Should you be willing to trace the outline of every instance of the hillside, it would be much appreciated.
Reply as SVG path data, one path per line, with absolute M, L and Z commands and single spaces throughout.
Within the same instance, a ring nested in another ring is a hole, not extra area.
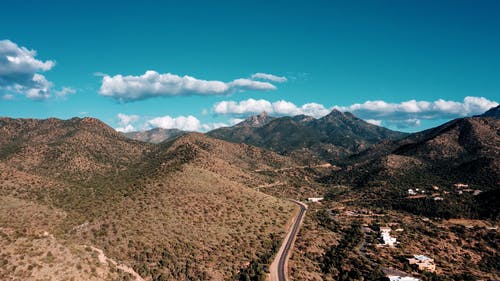
M 243 144 L 234 144 L 212 139 L 200 134 L 188 134 L 173 141 L 155 145 L 129 140 L 96 119 L 42 120 L 2 118 L 1 123 L 1 158 L 0 199 L 2 208 L 0 214 L 0 241 L 3 248 L 0 261 L 2 265 L 1 276 L 14 281 L 39 278 L 63 279 L 72 277 L 78 280 L 133 280 L 132 275 L 119 268 L 127 267 L 147 280 L 210 280 L 233 279 L 251 265 L 264 261 L 274 250 L 294 209 L 293 204 L 256 191 L 257 185 L 273 181 L 267 176 L 252 171 L 259 169 L 275 169 L 294 164 L 289 158 Z M 100 249 L 107 258 L 99 262 Z M 55 266 L 58 270 L 51 272 L 50 268 Z M 16 212 L 18 219 L 11 220 Z
M 281 154 L 301 156 L 305 159 L 310 159 L 314 157 L 329 161 L 333 161 L 350 154 L 358 152 L 373 144 L 387 139 L 391 140 L 403 138 L 406 134 L 370 124 L 356 117 L 350 113 L 333 110 L 330 114 L 318 119 L 309 116 L 301 115 L 290 117 L 275 118 L 261 126 L 242 126 L 238 124 L 232 127 L 217 129 L 207 133 L 209 136 L 233 142 L 241 142 L 275 151 Z
M 52 178 L 79 181 L 85 181 L 96 175 L 103 176 L 121 171 L 128 168 L 133 163 L 139 161 L 151 149 L 151 145 L 144 145 L 126 138 L 99 120 L 91 118 L 73 118 L 69 120 L 61 120 L 53 118 L 44 120 L 30 119 L 20 119 L 0 118 L 0 160 L 4 163 L 19 170 L 38 175 L 48 176 Z
M 323 183 L 339 183 L 353 185 L 369 193 L 371 189 L 366 187 L 376 188 L 380 186 L 385 186 L 384 196 L 395 198 L 404 196 L 409 188 L 413 189 L 418 188 L 426 190 L 430 193 L 438 193 L 449 192 L 448 199 L 442 202 L 411 200 L 400 203 L 397 199 L 394 204 L 406 209 L 414 208 L 420 212 L 423 205 L 427 206 L 426 215 L 435 215 L 456 216 L 464 215 L 469 216 L 479 216 L 483 208 L 492 210 L 487 216 L 498 217 L 498 208 L 480 203 L 482 199 L 489 194 L 493 195 L 500 181 L 500 120 L 491 118 L 474 117 L 456 119 L 435 128 L 413 134 L 399 141 L 381 143 L 357 155 L 350 157 L 345 164 L 344 171 L 319 179 Z M 470 195 L 466 192 L 461 196 L 453 185 L 457 183 L 462 183 L 468 185 L 466 189 L 471 191 Z M 473 190 L 479 190 L 484 193 L 480 196 L 471 196 Z M 438 187 L 440 192 L 432 192 L 432 186 Z
M 170 140 L 182 135 L 186 134 L 187 132 L 181 130 L 175 129 L 171 129 L 156 128 L 148 130 L 124 133 L 125 136 L 131 139 L 143 142 L 155 143 L 155 144 Z

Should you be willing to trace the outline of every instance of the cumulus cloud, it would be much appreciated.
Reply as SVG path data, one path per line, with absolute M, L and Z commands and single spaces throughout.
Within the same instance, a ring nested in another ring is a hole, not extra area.
M 382 124 L 388 127 L 394 127 L 398 129 L 406 129 L 419 127 L 421 123 L 421 120 L 417 119 L 408 119 L 404 120 L 384 120 Z
M 200 121 L 195 117 L 191 115 L 187 116 L 172 117 L 167 115 L 168 116 L 158 117 L 154 118 L 147 121 L 148 124 L 153 127 L 157 127 L 165 129 L 178 129 L 188 131 L 199 131 L 202 126 Z
M 231 101 L 222 101 L 217 103 L 213 106 L 213 110 L 216 114 L 229 115 L 245 115 L 257 113 L 264 111 L 271 113 L 273 112 L 272 104 L 268 101 L 263 99 L 257 100 L 253 99 L 244 100 L 239 102 Z
M 1 97 L 5 100 L 11 100 L 15 97 L 11 94 L 6 94 Z
M 35 50 L 30 50 L 25 47 L 20 47 L 15 43 L 9 40 L 0 40 L 0 89 L 8 93 L 7 96 L 11 95 L 14 93 L 22 94 L 31 99 L 40 100 L 50 97 L 50 90 L 52 83 L 45 78 L 46 77 L 38 72 L 46 72 L 55 66 L 55 62 L 50 60 L 44 61 L 36 59 L 37 53 Z
M 120 112 L 117 116 L 119 120 L 119 124 L 122 125 L 127 125 L 136 121 L 139 120 L 139 116 L 137 115 L 129 115 L 121 113 Z
M 289 101 L 281 100 L 273 102 L 263 99 L 256 100 L 250 99 L 237 102 L 235 101 L 222 101 L 213 105 L 212 110 L 215 114 L 228 115 L 239 118 L 265 111 L 270 114 L 281 116 L 290 116 L 302 114 L 311 116 L 318 118 L 326 115 L 333 109 L 350 112 L 363 119 L 367 122 L 379 126 L 385 126 L 394 127 L 400 129 L 412 128 L 420 126 L 422 120 L 431 120 L 450 119 L 480 114 L 493 107 L 498 105 L 497 101 L 492 101 L 483 97 L 465 97 L 463 101 L 448 101 L 441 99 L 434 101 L 423 101 L 411 100 L 398 103 L 389 103 L 385 101 L 368 101 L 347 106 L 334 106 L 329 108 L 317 103 L 307 103 L 299 106 Z
M 230 118 L 229 122 L 231 126 L 232 125 L 235 125 L 244 121 L 246 119 L 240 118 Z
M 68 87 L 64 87 L 60 90 L 55 92 L 55 95 L 62 98 L 67 96 L 71 94 L 75 94 L 76 92 L 76 90 L 72 88 Z
M 225 123 L 219 122 L 215 122 L 217 123 L 202 124 L 202 131 L 210 131 L 219 128 L 223 127 L 227 127 L 228 125 Z
M 118 122 L 118 126 L 115 130 L 124 133 L 142 130 L 148 130 L 153 128 L 176 129 L 187 131 L 193 131 L 204 132 L 219 128 L 229 126 L 225 123 L 220 122 L 210 123 L 203 123 L 197 118 L 191 115 L 187 116 L 181 116 L 173 117 L 168 115 L 150 118 L 152 117 L 141 116 L 132 114 L 131 115 L 120 113 L 117 114 Z
M 150 70 L 139 76 L 128 75 L 124 76 L 119 74 L 114 76 L 106 75 L 102 76 L 102 81 L 99 93 L 104 96 L 108 96 L 126 102 L 140 100 L 153 97 L 164 96 L 203 95 L 226 95 L 231 93 L 249 90 L 264 91 L 275 90 L 276 86 L 268 82 L 255 81 L 250 79 L 241 78 L 229 82 L 225 82 L 214 80 L 204 80 L 185 75 L 181 76 L 169 73 L 161 74 L 155 71 Z
M 247 115 L 259 113 L 264 111 L 270 114 L 278 115 L 282 116 L 289 115 L 289 116 L 303 114 L 315 117 L 320 117 L 327 114 L 331 111 L 323 106 L 323 105 L 315 103 L 308 103 L 301 106 L 298 106 L 291 102 L 283 100 L 272 102 L 263 99 L 257 100 L 253 99 L 249 99 L 238 102 L 232 101 L 222 101 L 215 104 L 212 109 L 214 113 L 224 115 L 246 116 Z
M 137 115 L 129 115 L 121 113 L 120 112 L 117 116 L 119 120 L 118 124 L 119 122 L 120 127 L 116 128 L 117 131 L 125 133 L 129 132 L 136 131 L 136 130 L 135 126 L 131 123 L 134 123 L 139 120 L 140 117 Z
M 469 97 L 464 98 L 463 102 L 452 101 L 448 101 L 441 99 L 434 101 L 423 101 L 411 100 L 398 103 L 390 103 L 383 101 L 367 101 L 361 104 L 355 104 L 348 106 L 335 106 L 335 108 L 344 111 L 349 111 L 363 119 L 380 119 L 396 121 L 401 121 L 413 119 L 445 119 L 469 116 L 473 115 L 480 114 L 492 107 L 497 106 L 497 102 L 489 100 L 483 97 Z
M 365 120 L 365 121 L 370 124 L 378 126 L 381 126 L 382 124 L 382 120 L 368 119 Z
M 287 82 L 288 79 L 286 77 L 282 76 L 277 76 L 272 74 L 262 73 L 254 73 L 256 74 L 252 74 L 251 77 L 253 79 L 257 79 L 268 80 L 274 82 L 280 83 Z
M 132 132 L 136 131 L 135 127 L 133 125 L 129 124 L 128 125 L 124 125 L 126 126 L 116 128 L 116 131 L 124 133 Z

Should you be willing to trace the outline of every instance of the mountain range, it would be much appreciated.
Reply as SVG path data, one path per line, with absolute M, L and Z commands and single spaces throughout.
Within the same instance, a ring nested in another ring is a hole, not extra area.
M 326 196 L 338 192 L 371 208 L 392 209 L 429 217 L 448 218 L 458 217 L 498 219 L 498 210 L 500 174 L 500 122 L 497 107 L 480 116 L 455 119 L 435 128 L 412 134 L 397 132 L 369 124 L 349 113 L 335 110 L 320 119 L 302 115 L 291 117 L 271 117 L 264 113 L 251 117 L 231 127 L 217 129 L 206 134 L 161 130 L 123 135 L 95 118 L 49 119 L 44 120 L 0 118 L 0 245 L 2 249 L 0 275 L 13 280 L 25 280 L 28 273 L 39 279 L 124 280 L 136 274 L 147 280 L 223 280 L 264 278 L 265 268 L 284 235 L 289 220 L 297 209 L 284 198 L 302 198 L 312 196 Z M 407 197 L 407 190 L 416 188 L 435 189 L 448 195 L 441 204 L 430 196 L 416 200 Z M 116 263 L 99 263 L 99 256 L 101 252 Z M 459 194 L 454 184 L 462 184 L 464 194 Z M 251 271 L 261 275 L 246 276 Z
M 334 109 L 330 114 L 318 119 L 304 115 L 289 117 L 270 117 L 266 112 L 250 117 L 231 127 L 223 127 L 208 132 L 207 136 L 235 143 L 243 143 L 271 150 L 283 155 L 293 155 L 297 158 L 301 157 L 305 161 L 315 158 L 328 161 L 333 161 L 353 153 L 359 152 L 374 144 L 384 140 L 392 140 L 399 139 L 407 135 L 406 133 L 392 131 L 382 127 L 370 124 L 348 112 L 343 113 Z M 161 129 L 153 129 L 149 131 L 127 133 L 126 135 L 132 139 L 156 143 L 174 138 L 183 132 Z
M 344 184 L 360 188 L 360 192 L 371 197 L 373 190 L 384 186 L 382 192 L 388 198 L 394 198 L 406 193 L 408 189 L 436 187 L 449 193 L 456 194 L 457 190 L 454 186 L 462 183 L 468 191 L 477 190 L 482 193 L 477 196 L 459 196 L 440 205 L 443 209 L 437 210 L 425 204 L 411 210 L 430 216 L 481 216 L 495 218 L 500 215 L 497 203 L 499 198 L 500 172 L 500 119 L 490 116 L 498 116 L 499 107 L 497 107 L 480 116 L 455 119 L 437 127 L 420 132 L 411 134 L 399 140 L 381 142 L 359 153 L 351 155 L 342 160 L 339 164 L 342 168 L 341 172 L 334 172 L 329 175 L 317 180 L 329 184 Z M 408 210 L 415 201 L 409 201 L 401 202 L 392 200 L 398 207 Z

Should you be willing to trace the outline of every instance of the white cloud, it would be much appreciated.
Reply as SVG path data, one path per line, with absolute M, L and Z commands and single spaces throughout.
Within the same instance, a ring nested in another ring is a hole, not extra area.
M 108 74 L 101 72 L 95 72 L 94 71 L 93 76 L 100 77 L 108 76 Z
M 5 100 L 10 100 L 14 99 L 14 96 L 11 94 L 6 94 L 1 97 Z
M 367 120 L 363 120 L 370 124 L 378 126 L 381 126 L 382 124 L 382 120 L 369 119 L 365 119 Z
M 229 122 L 231 126 L 234 125 L 235 125 L 244 121 L 246 119 L 240 118 L 230 118 Z
M 226 123 L 222 123 L 218 122 L 220 123 L 215 123 L 203 124 L 201 127 L 203 131 L 210 131 L 219 128 L 223 127 L 227 127 L 228 125 Z
M 390 127 L 394 127 L 398 129 L 402 129 L 415 128 L 420 126 L 421 122 L 419 119 L 407 119 L 405 120 L 389 120 L 383 121 L 383 124 L 386 126 Z
M 117 116 L 119 120 L 118 125 L 119 123 L 120 127 L 116 128 L 116 131 L 127 133 L 128 132 L 136 131 L 136 127 L 132 124 L 136 122 L 140 119 L 140 116 L 136 115 L 129 115 L 121 113 L 120 112 Z
M 131 114 L 131 115 L 121 113 L 117 114 L 118 120 L 118 127 L 114 130 L 121 132 L 127 133 L 127 132 L 147 130 L 154 128 L 173 129 L 177 129 L 187 131 L 194 131 L 203 132 L 208 131 L 222 127 L 228 127 L 226 123 L 219 122 L 213 123 L 203 123 L 197 118 L 191 115 L 174 117 L 168 115 L 151 118 L 145 118 L 147 117 Z
M 39 60 L 35 58 L 37 54 L 35 50 L 30 50 L 25 47 L 20 47 L 15 43 L 9 40 L 0 40 L 0 90 L 4 90 L 11 95 L 14 93 L 23 94 L 28 98 L 38 100 L 47 99 L 50 95 L 50 90 L 52 83 L 45 78 L 46 77 L 38 72 L 46 72 L 55 66 L 55 62 L 50 60 L 45 61 Z
M 55 92 L 55 95 L 62 98 L 68 96 L 66 95 L 75 94 L 76 92 L 76 90 L 72 88 L 68 87 L 64 87 L 60 90 Z
M 117 116 L 119 120 L 119 124 L 123 126 L 128 125 L 139 120 L 139 116 L 137 115 L 129 115 L 121 113 L 120 112 Z
M 222 101 L 217 103 L 213 106 L 213 110 L 216 114 L 231 115 L 246 115 L 250 114 L 259 113 L 265 111 L 269 113 L 273 112 L 272 104 L 268 101 L 263 99 L 258 100 L 252 99 L 242 101 L 238 102 L 232 101 Z
M 322 105 L 317 103 L 308 103 L 301 106 L 300 109 L 301 114 L 302 114 L 310 116 L 317 118 L 324 116 L 330 113 L 331 109 L 326 108 Z
M 200 131 L 202 127 L 201 122 L 195 117 L 191 115 L 187 116 L 172 117 L 167 115 L 168 116 L 158 117 L 154 118 L 147 121 L 147 124 L 153 127 L 157 127 L 167 129 L 178 129 L 188 131 Z
M 120 127 L 116 128 L 116 131 L 120 132 L 125 133 L 136 131 L 135 127 L 130 124 L 127 125 L 123 127 Z
M 355 104 L 348 106 L 335 106 L 334 108 L 344 111 L 349 111 L 361 118 L 370 119 L 400 120 L 419 119 L 444 119 L 462 117 L 480 114 L 492 107 L 497 106 L 497 102 L 489 100 L 483 97 L 465 97 L 463 102 L 452 101 L 448 101 L 441 99 L 432 102 L 411 100 L 398 103 L 388 103 L 384 101 L 370 101 L 360 104 Z
M 315 103 L 308 103 L 301 106 L 300 107 L 291 102 L 283 100 L 272 102 L 263 99 L 257 100 L 253 99 L 249 99 L 238 102 L 232 101 L 223 101 L 216 103 L 213 107 L 213 111 L 217 114 L 242 116 L 259 113 L 264 111 L 270 114 L 279 115 L 281 116 L 286 115 L 292 116 L 302 114 L 309 115 L 315 117 L 321 117 L 328 114 L 331 111 L 323 106 L 323 105 Z
M 235 101 L 222 101 L 215 104 L 212 109 L 215 114 L 228 115 L 235 117 L 244 117 L 253 114 L 257 114 L 264 111 L 272 115 L 283 116 L 292 116 L 302 114 L 311 116 L 318 118 L 327 115 L 333 108 L 344 112 L 348 111 L 370 123 L 379 126 L 383 125 L 393 127 L 400 129 L 416 127 L 420 126 L 422 120 L 439 120 L 456 118 L 480 114 L 493 107 L 498 105 L 497 101 L 492 101 L 482 97 L 465 97 L 462 102 L 452 101 L 448 101 L 441 99 L 434 101 L 421 101 L 411 100 L 398 103 L 389 103 L 381 100 L 375 101 L 369 101 L 348 106 L 334 106 L 329 108 L 317 103 L 307 103 L 299 106 L 289 101 L 281 100 L 273 102 L 263 99 L 258 100 L 250 99 L 237 102 Z
M 278 76 L 272 74 L 262 73 L 254 73 L 256 74 L 252 74 L 251 78 L 254 79 L 259 79 L 268 80 L 274 82 L 280 83 L 287 82 L 287 78 L 286 77 Z
M 107 96 L 126 102 L 161 96 L 203 95 L 224 95 L 236 92 L 250 90 L 262 91 L 275 90 L 276 88 L 273 84 L 266 82 L 261 82 L 243 78 L 234 80 L 230 82 L 225 82 L 214 80 L 203 80 L 188 76 L 180 76 L 169 73 L 161 74 L 155 71 L 150 70 L 139 76 L 124 76 L 119 74 L 114 76 L 104 75 L 102 78 L 102 83 L 100 89 L 100 95 Z

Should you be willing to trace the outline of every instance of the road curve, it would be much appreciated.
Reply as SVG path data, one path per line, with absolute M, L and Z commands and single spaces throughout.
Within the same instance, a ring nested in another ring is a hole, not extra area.
M 298 201 L 290 200 L 300 207 L 299 213 L 297 215 L 290 229 L 282 243 L 282 244 L 273 262 L 270 267 L 270 281 L 288 281 L 287 272 L 288 272 L 287 268 L 289 256 L 300 227 L 305 215 L 307 209 L 307 205 Z

